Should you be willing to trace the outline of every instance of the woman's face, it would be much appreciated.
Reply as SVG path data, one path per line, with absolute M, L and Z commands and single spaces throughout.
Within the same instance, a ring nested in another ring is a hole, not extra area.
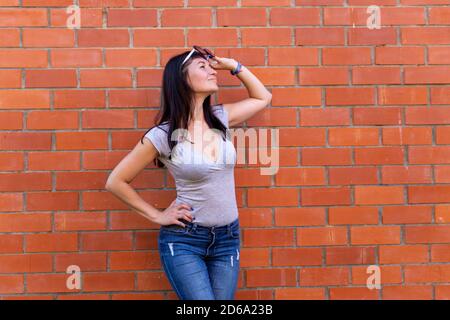
M 205 59 L 200 57 L 196 57 L 191 63 L 188 67 L 188 80 L 192 90 L 198 93 L 204 92 L 208 95 L 218 90 L 217 77 L 217 71 L 211 67 L 210 63 Z

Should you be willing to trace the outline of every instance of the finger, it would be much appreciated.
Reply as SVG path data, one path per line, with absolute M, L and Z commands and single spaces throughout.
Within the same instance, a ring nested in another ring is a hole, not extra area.
M 220 58 L 219 58 L 215 56 L 210 58 L 211 62 L 215 63 L 219 63 L 220 62 Z
M 191 211 L 185 209 L 182 209 L 179 211 L 183 214 L 185 214 L 189 216 L 190 217 L 192 217 Z
M 182 209 L 181 212 L 182 214 L 188 217 L 193 218 L 193 216 L 188 210 Z
M 188 210 L 189 211 L 191 210 L 191 206 L 190 206 L 186 204 L 180 204 L 178 207 L 179 210 L 183 209 L 183 208 Z
M 186 227 L 186 225 L 180 221 L 178 219 L 176 224 L 182 226 L 182 227 Z

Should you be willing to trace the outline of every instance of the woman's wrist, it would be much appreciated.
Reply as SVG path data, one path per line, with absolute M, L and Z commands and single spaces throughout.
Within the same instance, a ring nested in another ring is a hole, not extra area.
M 243 65 L 239 62 L 237 60 L 235 68 L 232 70 L 230 70 L 230 74 L 232 75 L 236 75 L 238 74 L 242 71 L 243 67 Z
M 239 63 L 238 61 L 234 60 L 233 67 L 229 70 L 231 71 L 236 70 L 237 67 Z
M 155 208 L 155 210 L 151 210 L 153 211 L 147 213 L 147 216 L 149 220 L 155 223 L 157 223 L 157 220 L 159 220 L 159 218 L 162 214 L 164 212 L 160 210 Z

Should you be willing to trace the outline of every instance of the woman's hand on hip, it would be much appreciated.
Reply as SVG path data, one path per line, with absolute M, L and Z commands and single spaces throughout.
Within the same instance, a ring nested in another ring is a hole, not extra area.
M 161 210 L 161 214 L 153 221 L 161 225 L 168 225 L 175 224 L 180 226 L 185 227 L 185 224 L 178 220 L 183 219 L 187 221 L 192 222 L 193 218 L 192 214 L 190 213 L 191 207 L 186 204 L 179 204 L 175 203 L 176 199 L 172 201 L 169 207 L 162 211 Z

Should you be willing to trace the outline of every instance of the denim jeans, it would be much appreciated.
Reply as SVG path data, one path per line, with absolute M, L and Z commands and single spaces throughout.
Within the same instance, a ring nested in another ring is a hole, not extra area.
M 158 241 L 158 246 L 161 262 L 168 279 L 180 300 L 233 300 L 237 286 L 239 273 L 240 233 L 239 218 L 227 225 L 208 227 L 199 225 L 194 222 L 189 222 L 182 220 L 186 227 L 175 225 L 161 226 Z

